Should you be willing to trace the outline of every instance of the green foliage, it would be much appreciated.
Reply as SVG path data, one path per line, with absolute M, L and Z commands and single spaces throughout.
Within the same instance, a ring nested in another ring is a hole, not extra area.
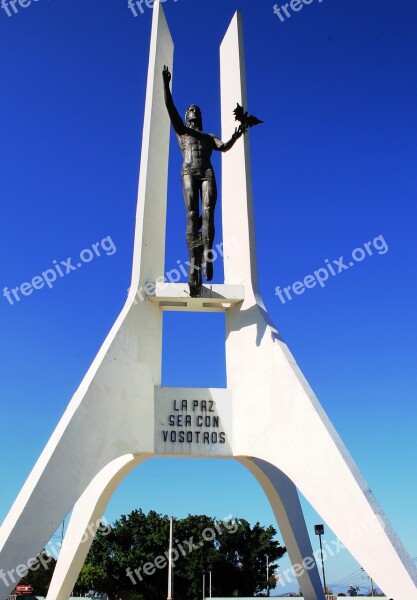
M 263 527 L 258 523 L 252 527 L 243 519 L 220 521 L 203 515 L 189 516 L 184 519 L 174 521 L 174 537 L 173 558 L 175 562 L 174 575 L 174 600 L 194 600 L 202 597 L 202 575 L 206 572 L 206 587 L 208 591 L 209 572 L 212 572 L 212 596 L 252 596 L 260 593 L 266 587 L 265 554 L 270 558 L 270 589 L 276 586 L 275 573 L 277 565 L 271 564 L 285 554 L 286 550 L 274 538 L 276 531 L 272 526 Z M 169 518 L 152 511 L 145 515 L 141 510 L 136 510 L 127 516 L 123 516 L 115 522 L 110 532 L 98 531 L 78 580 L 75 592 L 84 594 L 92 590 L 107 594 L 110 600 L 165 600 L 167 595 Z
M 102 567 L 95 565 L 91 563 L 87 563 L 83 565 L 80 573 L 77 584 L 77 589 L 78 593 L 85 594 L 92 590 L 97 588 L 106 577 L 106 574 Z
M 348 590 L 348 596 L 355 597 L 359 595 L 359 587 L 354 586 L 350 586 Z

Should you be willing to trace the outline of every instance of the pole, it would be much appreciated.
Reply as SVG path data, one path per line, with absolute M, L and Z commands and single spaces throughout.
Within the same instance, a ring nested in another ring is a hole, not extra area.
M 210 570 L 209 575 L 209 597 L 212 598 L 212 573 Z
M 321 557 L 322 568 L 323 578 L 324 593 L 326 594 L 326 589 L 327 589 L 325 577 L 325 573 L 323 556 L 322 543 L 321 534 L 319 534 L 320 545 Z
M 268 598 L 270 596 L 269 581 L 269 556 L 267 555 L 265 555 L 266 559 L 266 572 L 267 590 L 267 594 Z
M 205 600 L 205 573 L 203 573 L 203 590 L 202 599 Z
M 371 588 L 371 597 L 374 597 L 375 593 L 374 587 L 374 583 L 372 577 L 367 574 L 368 578 L 369 577 Z M 364 573 L 365 571 L 365 569 L 361 567 L 361 569 Z
M 169 545 L 168 570 L 168 593 L 167 600 L 173 600 L 172 591 L 173 585 L 173 581 L 172 558 L 172 553 L 173 531 L 173 519 L 171 516 L 170 520 L 170 524 Z

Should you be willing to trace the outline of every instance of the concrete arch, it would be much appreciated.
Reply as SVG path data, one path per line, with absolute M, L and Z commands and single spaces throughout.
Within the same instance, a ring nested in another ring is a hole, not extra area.
M 247 468 L 257 480 L 263 489 L 271 505 L 290 559 L 293 566 L 293 572 L 298 581 L 304 600 L 319 600 L 324 599 L 324 593 L 310 541 L 301 506 L 296 487 L 284 473 L 269 463 L 255 458 L 237 458 L 238 462 Z
M 101 470 L 91 482 L 74 507 L 47 596 L 47 600 L 65 600 L 70 597 L 95 535 L 100 524 L 100 520 L 113 493 L 124 478 L 138 465 L 147 460 L 147 457 L 128 454 L 113 461 Z
M 101 470 L 91 482 L 74 507 L 46 600 L 67 600 L 70 596 L 99 526 L 100 520 L 111 497 L 124 478 L 139 465 L 153 456 L 138 456 L 128 454 L 113 461 Z M 301 565 L 309 559 L 308 567 L 301 572 L 294 570 L 305 600 L 322 600 L 324 596 L 322 587 L 306 527 L 296 488 L 292 482 L 280 471 L 270 464 L 260 460 L 251 458 L 237 458 L 236 460 L 250 471 L 261 485 L 272 507 L 291 560 L 293 565 Z

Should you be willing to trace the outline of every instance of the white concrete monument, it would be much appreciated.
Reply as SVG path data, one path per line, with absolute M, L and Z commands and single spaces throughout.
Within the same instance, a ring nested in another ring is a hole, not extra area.
M 164 273 L 166 210 L 170 124 L 165 106 L 161 74 L 164 66 L 173 64 L 173 44 L 159 0 L 154 8 L 141 159 L 132 283 L 126 303 L 0 529 L 0 600 L 4 600 L 23 573 L 24 568 L 41 550 L 74 506 L 47 600 L 68 600 L 89 549 L 95 529 L 116 486 L 135 467 L 152 456 L 224 457 L 237 459 L 253 473 L 268 496 L 293 565 L 297 564 L 296 574 L 305 600 L 323 600 L 323 591 L 297 493 L 297 487 L 387 596 L 400 600 L 417 598 L 417 569 L 394 532 L 265 310 L 258 290 L 255 247 L 249 136 L 239 139 L 232 151 L 223 155 L 222 194 L 225 284 L 205 286 L 201 298 L 190 298 L 187 284 L 162 284 L 160 275 Z M 225 311 L 227 389 L 161 388 L 162 323 L 164 310 Z M 237 102 L 247 107 L 241 18 L 236 12 L 221 46 L 222 139 L 228 139 L 235 128 L 232 111 Z M 136 302 L 137 291 L 145 289 L 149 293 L 144 301 Z M 228 245 L 231 239 L 238 245 L 238 251 Z

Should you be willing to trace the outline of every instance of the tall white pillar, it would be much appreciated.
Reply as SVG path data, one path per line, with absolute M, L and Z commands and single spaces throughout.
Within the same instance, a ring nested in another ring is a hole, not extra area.
M 116 476 L 109 465 L 127 455 L 146 457 L 154 452 L 154 388 L 161 385 L 162 333 L 162 311 L 152 302 L 137 300 L 143 292 L 142 286 L 164 274 L 164 252 L 170 123 L 165 106 L 162 85 L 162 68 L 173 63 L 173 43 L 161 5 L 156 1 L 153 18 L 143 136 L 131 291 L 125 305 L 12 507 L 0 529 L 0 567 L 6 575 L 0 579 L 0 600 L 5 599 L 22 576 L 20 567 L 38 555 L 63 520 L 95 478 L 99 477 L 104 495 L 108 493 L 108 486 Z M 87 514 L 90 506 L 92 516 L 97 514 L 93 500 L 87 493 L 80 505 Z M 71 569 L 71 559 L 66 566 L 61 562 L 57 576 L 62 577 L 62 569 Z M 95 498 L 98 507 L 101 499 Z
M 263 476 L 273 467 L 282 472 L 301 492 L 332 529 L 346 547 L 387 595 L 399 600 L 409 600 L 417 595 L 417 569 L 378 505 L 372 493 L 300 370 L 288 348 L 268 316 L 259 293 L 257 279 L 249 137 L 236 150 L 223 156 L 223 232 L 225 243 L 225 276 L 228 283 L 245 284 L 245 299 L 241 305 L 233 305 L 226 313 L 226 359 L 228 388 L 233 389 L 234 403 L 233 423 L 234 427 L 233 450 L 235 456 L 257 459 L 270 466 L 261 469 Z M 248 109 L 245 81 L 242 25 L 240 15 L 236 14 L 221 45 L 222 134 L 226 139 L 235 124 L 232 111 L 237 101 Z M 285 518 L 287 530 L 290 526 L 299 548 L 303 547 L 299 528 Z M 228 252 L 227 242 L 233 238 L 239 251 L 232 253 Z

